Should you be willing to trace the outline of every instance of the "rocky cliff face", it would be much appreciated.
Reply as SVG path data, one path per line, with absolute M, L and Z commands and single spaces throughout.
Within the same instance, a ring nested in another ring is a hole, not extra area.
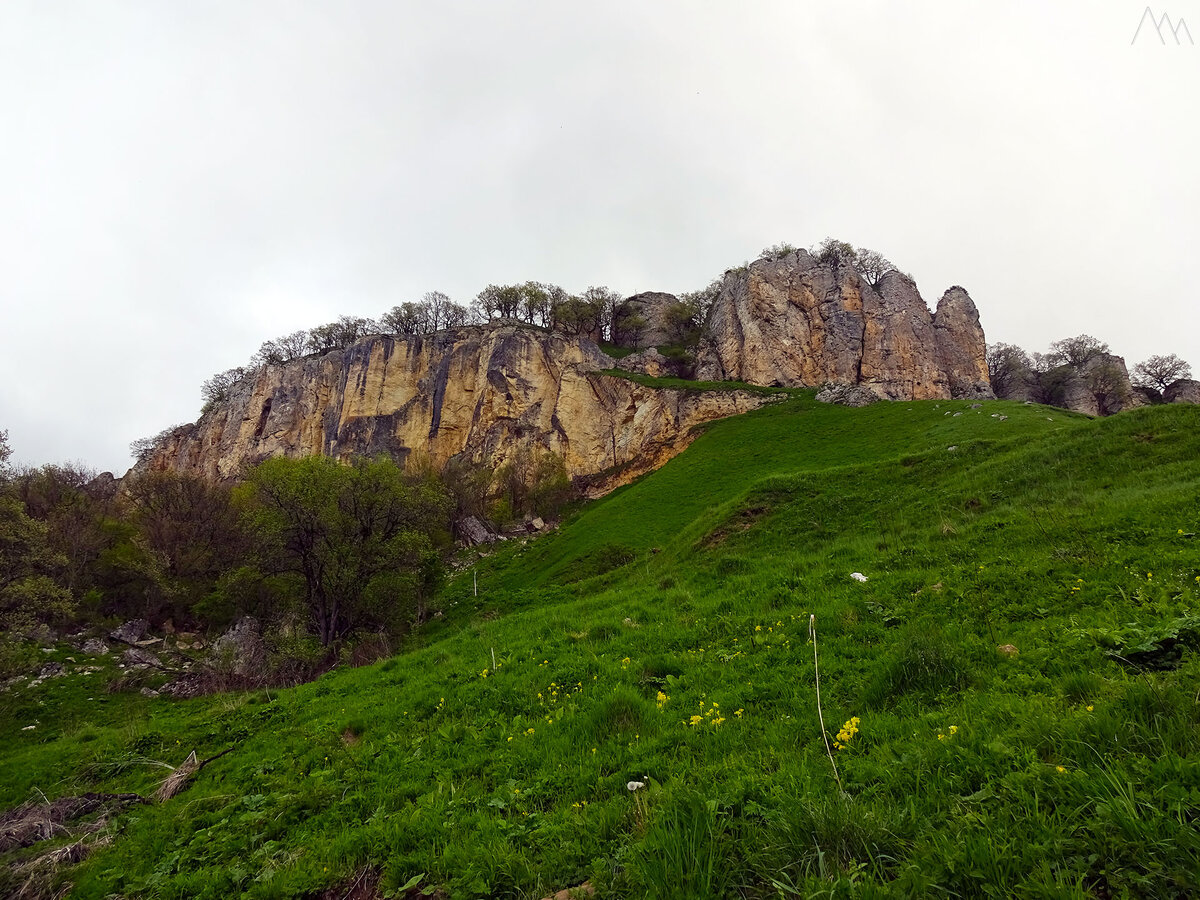
M 624 348 L 644 349 L 674 343 L 675 339 L 672 334 L 671 311 L 680 304 L 676 295 L 660 292 L 647 292 L 631 296 L 618 305 L 614 312 L 612 341 L 615 345 Z
M 346 349 L 265 367 L 235 385 L 228 398 L 195 423 L 175 430 L 136 469 L 171 469 L 216 479 L 236 477 L 245 466 L 272 456 L 326 455 L 337 458 L 384 453 L 401 461 L 418 452 L 440 465 L 458 456 L 500 465 L 524 451 L 547 450 L 562 455 L 569 475 L 584 477 L 589 495 L 598 496 L 662 464 L 689 444 L 693 425 L 747 411 L 767 401 L 760 395 L 743 391 L 695 392 L 651 388 L 598 372 L 614 363 L 593 344 L 521 327 L 483 325 L 416 337 L 367 337 Z
M 814 386 L 825 384 L 861 384 L 886 400 L 992 396 L 985 361 L 986 348 L 977 310 L 964 289 L 951 288 L 932 315 L 910 278 L 892 271 L 874 289 L 851 267 L 819 263 L 803 249 L 777 259 L 760 259 L 742 271 L 728 274 L 707 321 L 708 337 L 700 344 L 695 377 L 704 381 L 737 380 L 761 385 Z

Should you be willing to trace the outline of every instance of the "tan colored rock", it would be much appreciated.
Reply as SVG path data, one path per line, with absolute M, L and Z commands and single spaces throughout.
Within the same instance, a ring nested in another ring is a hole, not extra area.
M 757 260 L 746 268 L 729 272 L 707 319 L 708 334 L 697 354 L 696 378 L 709 381 L 736 380 L 761 385 L 808 386 L 862 384 L 884 399 L 925 399 L 957 396 L 990 397 L 982 332 L 974 305 L 961 287 L 949 290 L 933 316 L 909 277 L 890 271 L 874 289 L 853 267 L 821 263 L 801 249 L 781 257 Z
M 247 466 L 273 456 L 325 455 L 341 459 L 383 453 L 401 461 L 416 452 L 440 466 L 456 456 L 499 466 L 525 451 L 549 451 L 562 455 L 569 476 L 585 478 L 589 496 L 598 496 L 658 466 L 688 446 L 693 425 L 756 408 L 769 400 L 757 394 L 741 391 L 699 392 L 649 388 L 597 371 L 614 365 L 593 343 L 524 327 L 508 325 L 460 328 L 425 336 L 364 338 L 348 348 L 265 367 L 232 387 L 229 397 L 194 424 L 176 429 L 133 471 L 168 469 L 218 479 L 236 478 Z

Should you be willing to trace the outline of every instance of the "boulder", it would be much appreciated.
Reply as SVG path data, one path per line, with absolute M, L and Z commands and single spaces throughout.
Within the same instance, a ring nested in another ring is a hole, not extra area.
M 143 639 L 150 627 L 149 622 L 144 619 L 135 619 L 126 622 L 110 633 L 110 637 L 116 641 L 128 644 L 134 644 Z
M 672 371 L 669 360 L 655 348 L 652 347 L 623 358 L 617 361 L 616 367 L 622 370 L 646 375 L 652 377 L 660 377 L 671 375 Z
M 1163 394 L 1163 401 L 1169 403 L 1183 403 L 1200 404 L 1200 381 L 1189 379 L 1180 379 L 1168 386 Z
M 211 652 L 214 664 L 218 669 L 233 675 L 244 677 L 260 674 L 264 671 L 266 660 L 266 649 L 262 638 L 260 622 L 252 616 L 244 616 L 213 643 Z
M 459 520 L 455 526 L 455 530 L 462 542 L 467 546 L 475 546 L 492 543 L 501 539 L 499 536 L 491 531 L 478 517 L 468 516 Z
M 880 397 L 869 389 L 860 385 L 829 385 L 818 392 L 815 399 L 819 402 L 854 407 L 863 407 L 879 401 Z
M 138 647 L 130 647 L 123 652 L 121 659 L 126 665 L 151 666 L 158 668 L 162 668 L 162 664 L 160 660 L 156 655 L 145 649 Z
M 91 638 L 84 643 L 82 647 L 83 652 L 94 655 L 105 655 L 109 653 L 109 647 L 104 641 L 98 638 Z

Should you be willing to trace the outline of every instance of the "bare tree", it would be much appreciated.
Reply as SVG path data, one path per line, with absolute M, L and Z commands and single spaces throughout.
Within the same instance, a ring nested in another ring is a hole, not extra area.
M 250 362 L 251 367 L 282 364 L 308 354 L 308 332 L 304 330 L 299 330 L 275 339 L 264 342 Z
M 406 302 L 395 306 L 381 317 L 380 324 L 387 333 L 401 335 L 414 335 L 426 333 L 429 329 L 428 322 L 428 310 L 423 303 Z
M 217 404 L 227 399 L 232 388 L 247 375 L 247 369 L 239 366 L 216 374 L 202 384 L 202 413 L 208 412 Z
M 998 397 L 1007 398 L 1034 372 L 1033 364 L 1028 354 L 1021 348 L 1015 345 L 1003 343 L 995 343 L 987 346 L 986 359 L 992 389 Z
M 1110 353 L 1109 345 L 1085 333 L 1077 336 L 1056 341 L 1051 344 L 1047 356 L 1054 365 L 1068 365 L 1079 368 L 1097 356 Z
M 1174 354 L 1164 356 L 1154 355 L 1134 367 L 1131 380 L 1136 386 L 1153 388 L 1159 391 L 1165 391 L 1173 382 L 1192 377 L 1192 370 L 1188 363 Z
M 518 318 L 522 310 L 524 296 L 520 285 L 488 285 L 477 295 L 477 302 L 488 319 L 495 317 L 506 318 Z

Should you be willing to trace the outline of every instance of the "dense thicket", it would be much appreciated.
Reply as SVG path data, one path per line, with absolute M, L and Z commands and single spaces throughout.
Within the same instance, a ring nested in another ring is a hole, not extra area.
M 360 632 L 385 633 L 397 638 L 426 617 L 428 603 L 441 583 L 444 557 L 451 548 L 456 523 L 471 515 L 502 527 L 528 516 L 555 516 L 575 494 L 560 457 L 522 452 L 499 469 L 457 460 L 440 469 L 415 456 L 406 470 L 385 458 L 343 464 L 326 458 L 268 460 L 250 471 L 236 487 L 166 471 L 142 473 L 118 483 L 79 466 L 48 465 L 12 471 L 7 436 L 0 431 L 0 632 L 26 632 L 38 626 L 60 627 L 138 618 L 184 630 L 221 630 L 242 615 L 254 615 L 266 624 L 309 633 L 324 647 Z

